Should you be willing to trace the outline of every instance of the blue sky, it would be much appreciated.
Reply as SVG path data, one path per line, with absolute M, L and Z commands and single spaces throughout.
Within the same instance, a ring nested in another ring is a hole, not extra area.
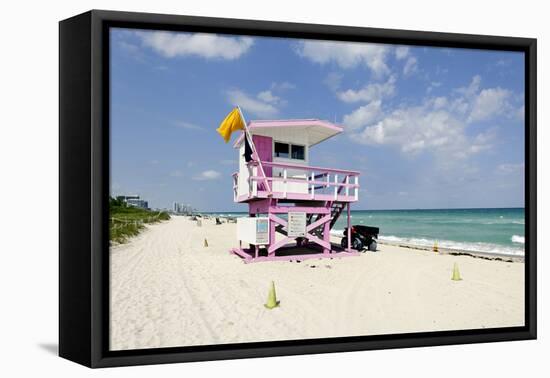
M 247 119 L 319 118 L 343 125 L 345 132 L 312 148 L 310 157 L 312 165 L 362 171 L 360 199 L 353 209 L 451 208 L 470 207 L 520 207 L 524 205 L 524 58 L 522 53 L 495 51 L 349 43 L 272 38 L 111 29 L 111 194 L 139 194 L 155 208 L 170 207 L 174 201 L 190 204 L 202 211 L 246 211 L 246 206 L 233 203 L 231 175 L 237 168 L 237 152 L 214 131 L 233 105 L 240 105 Z

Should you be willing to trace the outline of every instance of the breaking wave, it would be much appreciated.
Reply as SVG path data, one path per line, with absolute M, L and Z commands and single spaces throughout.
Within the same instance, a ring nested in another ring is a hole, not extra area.
M 470 252 L 479 252 L 515 256 L 524 256 L 524 251 L 523 247 L 512 247 L 489 243 L 477 242 L 461 242 L 446 240 L 438 240 L 437 242 L 439 247 L 444 248 Z M 427 247 L 432 247 L 437 240 L 425 238 L 407 238 L 390 235 L 380 235 L 378 240 L 393 243 L 400 243 L 414 246 Z M 343 237 L 343 230 L 339 229 L 333 229 L 330 235 L 337 237 Z M 523 244 L 524 242 L 524 237 L 515 235 L 511 238 L 513 242 Z
M 524 236 L 514 235 L 511 237 L 511 241 L 515 243 L 521 244 L 525 244 L 525 238 Z
M 510 247 L 491 243 L 475 242 L 461 242 L 446 240 L 438 240 L 437 242 L 439 247 L 444 248 L 464 251 L 473 252 L 480 252 L 505 255 L 518 256 L 524 256 L 524 249 L 521 247 Z M 391 235 L 386 236 L 380 235 L 379 240 L 394 243 L 400 243 L 417 246 L 426 247 L 432 247 L 437 240 L 424 238 L 404 238 Z M 524 237 L 517 237 L 522 239 Z

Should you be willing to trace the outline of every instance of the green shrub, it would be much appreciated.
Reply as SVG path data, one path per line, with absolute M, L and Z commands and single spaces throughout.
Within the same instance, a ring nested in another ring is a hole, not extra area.
M 129 206 L 122 201 L 111 197 L 109 201 L 110 208 L 109 219 L 109 235 L 111 244 L 124 243 L 128 241 L 132 237 L 137 235 L 145 228 L 143 224 L 151 224 L 170 219 L 170 215 L 166 212 L 158 212 Z

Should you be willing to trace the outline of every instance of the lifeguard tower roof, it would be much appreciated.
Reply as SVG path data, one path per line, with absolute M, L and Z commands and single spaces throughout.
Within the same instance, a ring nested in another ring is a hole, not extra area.
M 252 135 L 271 136 L 275 133 L 280 132 L 290 134 L 294 131 L 300 130 L 300 134 L 304 135 L 307 141 L 307 145 L 311 147 L 342 132 L 343 128 L 328 121 L 316 119 L 291 119 L 287 120 L 253 120 L 248 123 L 248 127 Z M 243 141 L 244 133 L 242 133 L 236 141 L 233 147 L 238 148 Z

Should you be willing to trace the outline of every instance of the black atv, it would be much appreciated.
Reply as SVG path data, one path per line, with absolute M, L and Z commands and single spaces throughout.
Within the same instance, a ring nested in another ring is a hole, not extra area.
M 351 228 L 351 248 L 361 252 L 365 247 L 370 251 L 376 251 L 377 247 L 377 240 L 379 232 L 379 227 L 374 227 L 359 225 L 353 225 Z M 348 227 L 344 231 L 344 236 L 341 241 L 342 248 L 347 248 L 348 244 L 348 237 L 347 239 Z

